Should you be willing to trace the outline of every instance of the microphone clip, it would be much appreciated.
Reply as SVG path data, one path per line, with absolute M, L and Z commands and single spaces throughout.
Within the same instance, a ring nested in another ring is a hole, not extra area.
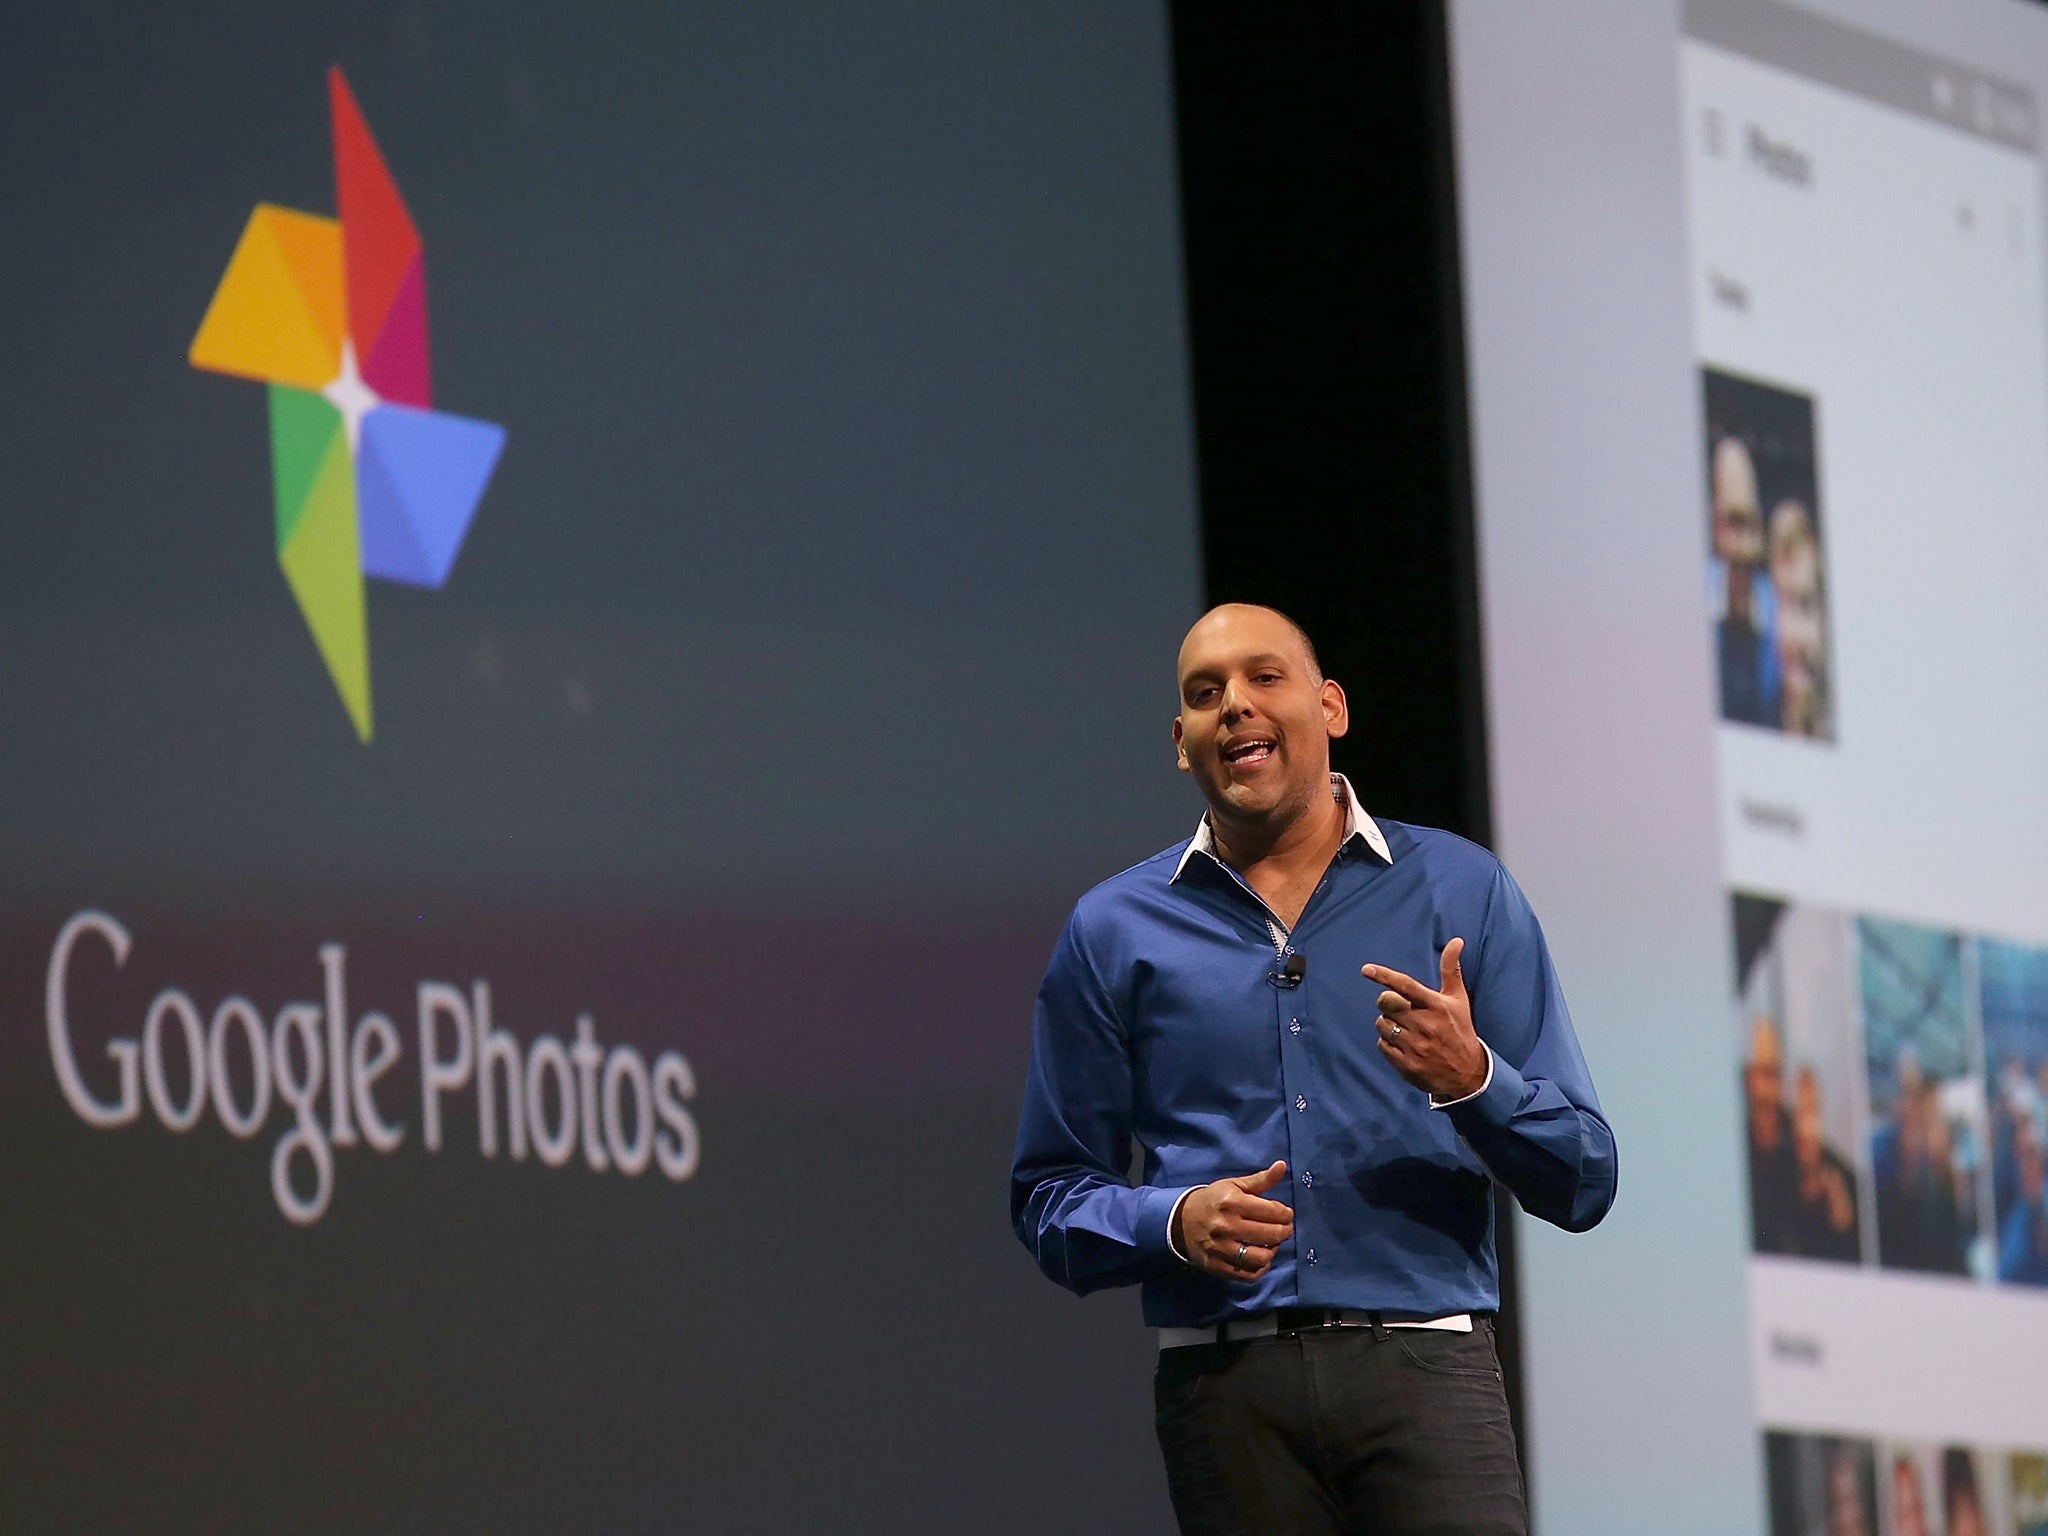
M 1269 984 L 1280 990 L 1292 990 L 1299 987 L 1306 975 L 1307 963 L 1302 953 L 1294 952 L 1287 955 L 1280 969 L 1267 974 Z

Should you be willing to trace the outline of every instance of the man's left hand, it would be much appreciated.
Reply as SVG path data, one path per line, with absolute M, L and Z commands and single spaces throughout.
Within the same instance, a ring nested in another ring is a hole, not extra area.
M 1434 990 L 1398 970 L 1371 964 L 1362 967 L 1362 975 L 1386 988 L 1378 998 L 1379 1017 L 1376 1022 L 1382 1051 L 1406 1080 L 1440 1100 L 1454 1100 L 1477 1092 L 1488 1078 L 1488 1052 L 1476 1033 L 1459 963 L 1463 938 L 1452 938 L 1441 953 L 1441 990 Z

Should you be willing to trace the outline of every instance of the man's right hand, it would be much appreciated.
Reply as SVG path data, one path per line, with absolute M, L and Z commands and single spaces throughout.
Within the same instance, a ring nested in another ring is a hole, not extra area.
M 1288 1205 L 1262 1197 L 1287 1178 L 1287 1163 L 1278 1160 L 1260 1173 L 1224 1179 L 1192 1190 L 1179 1205 L 1176 1235 L 1181 1251 L 1193 1266 L 1217 1277 L 1242 1282 L 1256 1281 L 1268 1270 L 1278 1246 L 1293 1236 L 1293 1212 Z

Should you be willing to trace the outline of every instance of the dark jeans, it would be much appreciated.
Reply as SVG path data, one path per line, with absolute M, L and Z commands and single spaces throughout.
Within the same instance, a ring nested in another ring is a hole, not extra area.
M 1524 1493 L 1490 1323 L 1477 1318 L 1472 1334 L 1416 1329 L 1326 1328 L 1232 1343 L 1163 1349 L 1155 1378 L 1156 1426 L 1182 1536 L 1314 1533 L 1348 1536 L 1527 1536 Z

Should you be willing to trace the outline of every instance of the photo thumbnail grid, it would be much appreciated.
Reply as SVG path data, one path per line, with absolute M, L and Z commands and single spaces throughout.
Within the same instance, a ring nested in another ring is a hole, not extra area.
M 1763 1434 L 1771 1536 L 2048 1536 L 2048 1454 L 2038 1450 L 1872 1439 L 1767 1429 Z
M 1733 1015 L 1740 1054 L 1753 1252 L 2022 1286 L 2048 1285 L 2048 949 L 1741 891 L 1732 893 L 1736 978 Z

